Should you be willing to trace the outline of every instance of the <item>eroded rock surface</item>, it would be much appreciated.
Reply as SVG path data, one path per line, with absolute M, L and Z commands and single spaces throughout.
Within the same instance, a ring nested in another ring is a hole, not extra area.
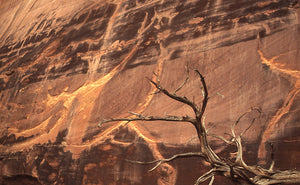
M 264 114 L 244 136 L 246 161 L 253 164 L 269 165 L 273 147 L 276 169 L 300 168 L 299 134 L 300 96 L 300 53 L 299 0 L 185 0 L 181 1 L 165 0 L 137 0 L 113 1 L 86 0 L 60 1 L 52 0 L 36 1 L 0 0 L 0 168 L 0 181 L 3 185 L 24 182 L 32 184 L 191 184 L 208 169 L 206 165 L 196 158 L 182 159 L 163 165 L 154 172 L 147 173 L 151 166 L 128 163 L 125 159 L 147 161 L 171 156 L 176 153 L 180 153 L 199 150 L 197 140 L 190 139 L 196 134 L 192 126 L 185 123 L 142 122 L 102 124 L 99 129 L 98 124 L 101 118 L 122 117 L 129 116 L 128 111 L 149 115 L 192 115 L 192 110 L 157 93 L 146 78 L 156 79 L 154 72 L 158 75 L 162 83 L 167 89 L 174 90 L 184 81 L 186 74 L 185 65 L 199 69 L 206 77 L 210 98 L 206 114 L 206 123 L 211 132 L 221 135 L 230 131 L 230 124 L 251 107 L 260 107 Z M 201 91 L 199 79 L 191 72 L 190 80 L 178 93 L 201 103 Z M 218 154 L 229 157 L 234 149 L 211 137 L 211 142 Z M 240 123 L 240 130 L 247 128 L 249 120 L 256 115 L 252 114 Z M 216 179 L 216 184 L 230 184 L 224 178 Z

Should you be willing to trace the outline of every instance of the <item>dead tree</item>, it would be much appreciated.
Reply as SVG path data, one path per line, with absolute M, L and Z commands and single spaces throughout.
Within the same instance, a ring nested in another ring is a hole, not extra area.
M 222 140 L 228 144 L 232 144 L 236 146 L 237 154 L 234 161 L 228 159 L 224 159 L 218 156 L 212 149 L 208 142 L 207 137 L 209 133 L 205 127 L 204 120 L 204 113 L 209 99 L 207 87 L 204 76 L 199 71 L 194 69 L 195 73 L 199 76 L 203 89 L 202 93 L 203 97 L 201 105 L 199 106 L 195 103 L 186 97 L 177 95 L 176 92 L 183 87 L 190 77 L 187 77 L 180 87 L 176 89 L 173 94 L 161 86 L 158 76 L 156 82 L 150 79 L 149 80 L 156 88 L 158 93 L 162 93 L 174 100 L 182 103 L 192 108 L 194 112 L 194 117 L 186 116 L 167 116 L 163 117 L 155 116 L 145 116 L 137 113 L 129 112 L 134 116 L 127 118 L 121 118 L 103 119 L 99 124 L 99 126 L 104 123 L 122 121 L 161 121 L 184 122 L 190 123 L 195 127 L 200 144 L 200 152 L 193 152 L 177 154 L 167 159 L 159 159 L 151 162 L 135 161 L 130 161 L 132 162 L 142 164 L 156 164 L 150 171 L 154 170 L 163 163 L 171 161 L 177 158 L 191 156 L 198 156 L 202 158 L 210 164 L 211 169 L 196 180 L 195 185 L 199 184 L 210 179 L 210 184 L 213 184 L 214 178 L 218 175 L 227 177 L 237 184 L 269 185 L 270 184 L 293 184 L 300 183 L 300 172 L 290 170 L 282 171 L 273 169 L 274 161 L 270 165 L 269 169 L 263 168 L 257 165 L 251 166 L 246 164 L 243 158 L 243 152 L 241 140 L 242 135 L 251 127 L 255 119 L 253 119 L 248 128 L 244 130 L 241 134 L 235 134 L 235 128 L 236 126 L 244 116 L 252 111 L 256 111 L 260 114 L 260 109 L 253 108 L 239 117 L 238 120 L 231 125 L 231 139 L 229 140 L 225 139 L 224 137 L 211 134 L 212 135 Z

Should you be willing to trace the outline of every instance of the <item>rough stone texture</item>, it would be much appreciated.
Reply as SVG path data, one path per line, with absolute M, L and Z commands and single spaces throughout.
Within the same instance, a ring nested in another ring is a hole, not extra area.
M 137 0 L 110 1 L 100 0 L 42 0 L 0 0 L 0 174 L 0 183 L 5 184 L 78 184 L 192 184 L 207 168 L 206 164 L 195 158 L 182 159 L 163 165 L 154 172 L 147 173 L 151 166 L 128 163 L 125 159 L 147 161 L 174 155 L 172 154 L 198 150 L 197 140 L 190 139 L 196 134 L 192 126 L 185 123 L 142 122 L 102 124 L 101 128 L 96 127 L 101 118 L 120 117 L 129 116 L 127 110 L 147 115 L 192 114 L 190 109 L 159 94 L 152 95 L 155 90 L 145 77 L 154 78 L 153 71 L 158 74 L 162 83 L 167 89 L 175 90 L 186 77 L 184 66 L 188 65 L 198 69 L 205 75 L 211 97 L 206 114 L 206 123 L 211 132 L 221 135 L 230 130 L 230 124 L 251 107 L 260 107 L 264 114 L 244 136 L 244 140 L 246 160 L 251 164 L 269 165 L 272 145 L 277 169 L 300 168 L 299 132 L 300 110 L 300 52 L 299 1 L 295 0 Z M 200 102 L 202 97 L 199 79 L 191 73 L 191 81 L 178 93 Z M 228 158 L 234 149 L 211 137 L 211 143 L 218 154 Z M 239 130 L 246 128 L 249 120 L 256 115 L 252 114 L 240 123 Z M 227 180 L 219 177 L 214 184 L 230 184 Z

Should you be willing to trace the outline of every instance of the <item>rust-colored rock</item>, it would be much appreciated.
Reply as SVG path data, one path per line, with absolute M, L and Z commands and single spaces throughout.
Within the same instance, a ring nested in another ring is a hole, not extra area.
M 300 53 L 299 0 L 242 0 L 236 1 L 214 0 L 187 0 L 183 1 L 163 0 L 87 1 L 83 0 L 63 1 L 50 0 L 38 1 L 0 0 L 0 183 L 5 184 L 73 184 L 192 184 L 206 169 L 206 165 L 196 158 L 182 159 L 164 165 L 156 171 L 148 173 L 149 166 L 128 163 L 125 159 L 147 161 L 169 156 L 173 154 L 197 150 L 197 141 L 190 139 L 196 134 L 192 126 L 185 123 L 167 123 L 163 122 L 145 123 L 141 122 L 104 124 L 99 128 L 97 123 L 103 118 L 127 116 L 129 111 L 151 115 L 177 114 L 182 115 L 193 113 L 188 108 L 167 98 L 161 94 L 153 94 L 155 90 L 145 77 L 154 78 L 153 72 L 159 75 L 162 84 L 170 90 L 177 88 L 185 78 L 185 64 L 198 69 L 205 75 L 211 97 L 206 114 L 206 123 L 211 132 L 221 135 L 230 130 L 230 124 L 251 107 L 260 107 L 265 114 L 244 137 L 246 159 L 249 163 L 270 164 L 271 147 L 273 145 L 276 169 L 292 169 L 300 167 L 299 134 L 300 106 Z M 199 102 L 202 95 L 198 94 L 200 86 L 199 80 L 191 74 L 191 79 L 179 93 Z M 210 138 L 215 150 L 226 157 L 232 149 L 214 138 Z M 240 129 L 247 128 L 247 118 L 240 124 Z M 216 184 L 230 184 L 224 179 L 217 179 Z

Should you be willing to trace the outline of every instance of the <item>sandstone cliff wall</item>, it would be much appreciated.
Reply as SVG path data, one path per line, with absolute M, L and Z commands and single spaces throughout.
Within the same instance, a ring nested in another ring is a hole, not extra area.
M 192 126 L 185 123 L 146 122 L 114 123 L 97 126 L 101 118 L 120 117 L 129 116 L 128 111 L 150 115 L 192 115 L 192 111 L 160 94 L 153 94 L 155 90 L 146 78 L 155 78 L 153 72 L 157 73 L 162 83 L 167 89 L 174 90 L 182 83 L 186 76 L 185 69 L 186 65 L 196 68 L 206 77 L 210 98 L 206 114 L 206 123 L 211 132 L 221 135 L 230 131 L 230 124 L 251 107 L 260 107 L 264 114 L 244 136 L 245 153 L 248 163 L 270 164 L 271 146 L 273 146 L 276 169 L 300 168 L 299 134 L 300 106 L 300 52 L 299 1 L 293 0 L 128 0 L 121 1 L 115 0 L 60 0 L 27 0 L 0 1 L 0 159 L 0 183 L 5 184 L 73 184 L 192 184 L 206 169 L 206 165 L 196 158 L 180 159 L 165 165 L 150 174 L 146 171 L 152 167 L 128 163 L 125 159 L 148 161 L 188 151 L 197 151 L 199 146 L 196 140 L 191 140 L 196 134 Z M 178 93 L 200 102 L 202 97 L 199 79 L 191 72 L 190 81 Z M 227 158 L 233 150 L 215 138 L 210 138 L 215 150 Z M 242 121 L 239 130 L 247 127 L 247 121 L 257 115 L 250 115 Z M 217 179 L 216 184 L 230 184 L 224 179 Z

